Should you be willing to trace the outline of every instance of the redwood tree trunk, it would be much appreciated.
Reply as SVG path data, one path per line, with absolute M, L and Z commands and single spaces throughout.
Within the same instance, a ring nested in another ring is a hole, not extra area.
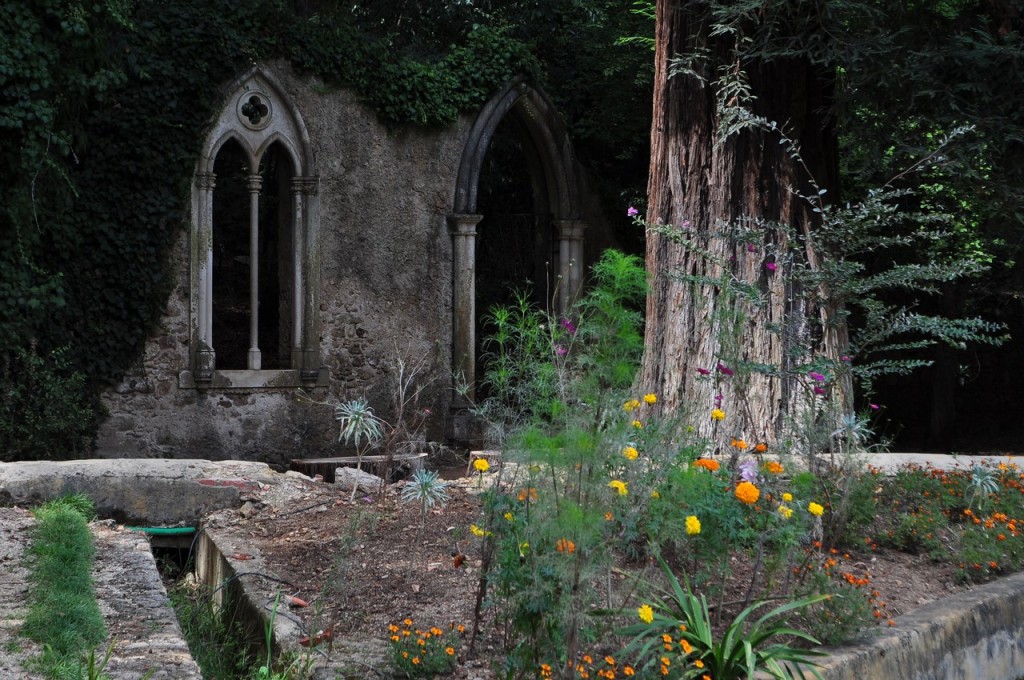
M 832 90 L 832 73 L 798 58 L 738 61 L 732 34 L 709 37 L 709 17 L 705 3 L 658 0 L 655 79 L 647 223 L 677 226 L 686 235 L 683 241 L 649 230 L 645 261 L 653 283 L 647 302 L 646 349 L 639 381 L 641 390 L 658 392 L 664 411 L 689 410 L 701 435 L 742 437 L 749 442 L 774 442 L 818 386 L 844 403 L 850 399 L 846 381 L 830 373 L 825 383 L 816 383 L 803 368 L 822 351 L 838 360 L 846 345 L 844 327 L 831 322 L 835 311 L 809 300 L 789 276 L 795 267 L 815 267 L 819 259 L 809 238 L 816 220 L 809 204 L 794 192 L 811 193 L 810 176 L 832 196 L 837 186 L 836 139 L 828 115 Z M 798 144 L 806 168 L 792 157 L 776 132 L 748 128 L 721 140 L 722 106 L 734 104 L 715 84 L 724 68 L 745 71 L 753 98 L 749 105 L 754 114 L 779 123 Z M 670 59 L 701 48 L 704 57 L 688 66 L 704 77 L 671 72 Z M 760 302 L 732 295 L 722 281 L 733 281 L 732 291 L 750 283 Z M 719 423 L 709 418 L 718 394 L 727 418 Z M 771 223 L 789 224 L 791 229 L 776 229 Z M 733 372 L 715 370 L 720 363 Z

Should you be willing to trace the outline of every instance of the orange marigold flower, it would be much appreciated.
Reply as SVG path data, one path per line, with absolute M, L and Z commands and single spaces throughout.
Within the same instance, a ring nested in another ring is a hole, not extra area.
M 610 665 L 614 666 L 616 662 L 614 658 L 611 656 L 606 656 L 605 658 L 604 656 L 604 661 L 609 665 Z
M 605 513 L 604 517 L 606 521 L 611 521 L 615 518 L 614 517 L 612 512 L 609 511 Z
M 720 465 L 718 461 L 711 459 L 701 458 L 694 461 L 693 464 L 694 466 L 704 468 L 711 472 L 715 472 L 719 469 Z
M 744 450 L 748 448 L 748 444 L 743 439 L 739 439 L 733 438 L 731 442 L 731 446 L 739 450 Z
M 630 666 L 628 665 L 624 667 L 623 672 L 625 676 L 630 677 L 634 676 L 635 674 L 635 670 Z
M 412 626 L 413 624 L 413 620 L 408 618 L 403 621 L 403 622 L 405 626 Z
M 759 453 L 763 453 L 767 451 L 767 447 L 768 448 L 766 444 L 762 442 L 755 445 L 754 450 Z
M 783 466 L 779 462 L 775 461 L 770 461 L 764 465 L 764 469 L 768 472 L 774 474 L 781 474 L 784 470 Z
M 447 655 L 452 656 L 456 655 L 455 654 L 455 650 L 454 648 L 449 646 L 450 647 L 446 647 L 445 651 Z
M 743 481 L 738 484 L 734 492 L 737 499 L 746 504 L 752 504 L 756 502 L 760 496 L 760 492 L 756 486 L 749 482 Z
M 704 668 L 704 664 L 702 660 L 700 659 L 696 659 L 698 660 L 695 660 L 694 664 L 696 668 L 700 669 Z
M 565 552 L 569 554 L 574 553 L 575 549 L 575 545 L 573 541 L 568 539 L 559 539 L 556 543 L 556 551 L 562 553 L 560 552 Z
M 420 661 L 419 657 L 413 657 L 412 662 L 414 665 L 418 665 L 420 662 Z
M 684 638 L 680 638 L 679 643 L 685 654 L 690 654 L 693 650 L 692 645 Z

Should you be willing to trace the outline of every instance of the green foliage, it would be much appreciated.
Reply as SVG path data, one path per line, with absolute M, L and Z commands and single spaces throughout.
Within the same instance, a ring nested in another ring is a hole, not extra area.
M 191 654 L 200 668 L 204 677 L 242 680 L 250 677 L 258 662 L 252 656 L 247 647 L 240 622 L 233 622 L 226 617 L 224 612 L 215 608 L 209 595 L 203 590 L 190 589 L 187 585 L 180 585 L 169 590 L 169 596 Z
M 90 401 L 85 377 L 81 372 L 72 371 L 65 349 L 56 349 L 45 357 L 38 355 L 35 348 L 15 347 L 0 370 L 0 461 L 79 458 L 90 448 L 96 427 L 95 418 L 97 410 Z
M 447 483 L 440 479 L 437 472 L 422 468 L 415 471 L 410 481 L 402 488 L 401 497 L 402 501 L 408 503 L 416 502 L 420 504 L 421 512 L 421 522 L 423 521 L 428 511 L 436 505 L 443 505 L 448 499 Z
M 659 592 L 637 611 L 642 621 L 623 630 L 623 634 L 635 636 L 625 650 L 636 654 L 638 667 L 645 669 L 661 665 L 664 675 L 674 666 L 681 666 L 681 678 L 699 678 L 704 675 L 723 680 L 736 680 L 754 677 L 755 672 L 763 672 L 779 680 L 801 677 L 808 671 L 815 677 L 821 677 L 813 663 L 813 658 L 824 654 L 817 651 L 797 648 L 777 639 L 785 638 L 819 644 L 813 636 L 772 620 L 783 621 L 786 614 L 824 601 L 829 596 L 821 595 L 795 600 L 777 607 L 755 619 L 756 613 L 768 603 L 758 602 L 742 610 L 720 634 L 716 634 L 706 597 L 694 595 L 688 586 L 684 587 L 664 561 L 658 558 L 669 587 L 666 592 Z
M 91 576 L 93 557 L 95 551 L 85 512 L 91 514 L 91 504 L 81 496 L 57 500 L 42 506 L 34 511 L 37 523 L 29 552 L 32 584 L 31 605 L 21 630 L 21 634 L 42 645 L 44 651 L 33 663 L 46 678 L 78 680 L 89 655 L 106 637 L 104 622 L 95 598 Z

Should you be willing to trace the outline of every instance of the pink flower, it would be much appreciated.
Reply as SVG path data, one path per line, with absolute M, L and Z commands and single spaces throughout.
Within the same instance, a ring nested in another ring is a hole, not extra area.
M 809 371 L 807 375 L 814 380 L 818 382 L 825 382 L 825 377 L 823 374 L 813 371 Z
M 576 333 L 577 329 L 573 322 L 569 319 L 563 318 L 561 322 L 562 327 L 571 335 L 573 335 Z
M 568 351 L 567 348 L 561 345 L 557 345 L 555 349 L 556 355 L 560 357 L 566 355 Z
M 820 395 L 824 395 L 825 391 L 824 387 L 816 386 L 812 389 L 814 393 Z
M 710 371 L 708 369 L 702 368 L 697 368 L 697 372 L 702 376 L 706 376 L 710 375 Z
M 877 404 L 875 403 L 870 403 L 869 406 L 872 410 L 877 410 L 881 407 Z
M 630 206 L 627 211 L 627 216 L 630 217 L 635 217 L 639 215 L 639 211 L 634 207 Z
M 752 244 L 748 244 L 747 247 L 747 251 L 751 253 L 753 253 L 757 251 L 756 245 Z
M 844 362 L 849 362 L 852 360 L 850 356 L 846 355 L 841 355 L 840 360 Z
M 723 363 L 719 362 L 717 366 L 717 370 L 727 376 L 731 376 L 734 374 L 733 370 L 725 366 Z
M 688 220 L 684 220 L 682 223 L 681 228 L 685 229 L 689 229 L 692 223 Z
M 777 267 L 776 263 L 772 262 L 768 262 L 764 265 L 767 270 L 772 272 L 776 271 Z

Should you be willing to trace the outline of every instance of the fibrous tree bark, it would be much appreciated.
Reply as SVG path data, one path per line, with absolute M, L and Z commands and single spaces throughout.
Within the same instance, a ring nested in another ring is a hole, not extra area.
M 817 267 L 819 256 L 813 245 L 814 205 L 804 198 L 824 187 L 832 197 L 837 187 L 837 142 L 830 110 L 834 71 L 793 51 L 789 55 L 752 54 L 744 35 L 755 32 L 764 15 L 743 17 L 724 32 L 709 3 L 658 0 L 655 79 L 648 200 L 646 261 L 652 284 L 647 302 L 646 349 L 639 380 L 642 390 L 657 391 L 663 411 L 689 411 L 700 435 L 728 435 L 750 442 L 774 442 L 810 400 L 838 397 L 839 404 L 850 400 L 840 364 L 814 363 L 825 356 L 838 363 L 845 349 L 845 331 L 822 291 L 804 291 L 793 273 Z M 785 26 L 798 4 L 781 3 L 772 19 L 776 28 Z M 728 415 L 720 422 L 709 417 L 716 405 Z M 832 364 L 837 370 L 810 370 Z

